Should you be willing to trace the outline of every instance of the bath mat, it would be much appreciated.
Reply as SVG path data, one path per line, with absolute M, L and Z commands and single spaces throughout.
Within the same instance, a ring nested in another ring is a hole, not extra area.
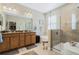
M 27 50 L 37 47 L 37 45 L 32 45 L 25 48 L 27 48 Z
M 21 55 L 38 55 L 35 51 L 31 51 L 23 54 Z

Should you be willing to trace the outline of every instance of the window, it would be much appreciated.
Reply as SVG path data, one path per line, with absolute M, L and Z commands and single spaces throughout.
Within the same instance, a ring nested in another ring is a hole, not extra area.
M 72 14 L 72 30 L 75 30 L 76 28 L 76 15 L 74 14 Z
M 58 22 L 57 17 L 56 15 L 51 15 L 53 16 L 49 16 L 48 19 L 48 29 L 54 29 L 52 30 L 56 29 L 59 29 L 60 27 Z
M 51 24 L 50 21 L 51 23 L 50 19 L 51 20 L 49 15 L 48 17 L 48 29 L 51 29 Z
M 54 16 L 51 16 L 51 29 L 57 29 L 57 19 L 56 15 L 52 15 Z

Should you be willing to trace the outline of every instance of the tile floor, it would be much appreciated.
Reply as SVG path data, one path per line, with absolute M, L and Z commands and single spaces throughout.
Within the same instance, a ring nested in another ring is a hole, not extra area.
M 38 43 L 40 44 L 33 45 L 28 47 L 24 47 L 13 51 L 2 54 L 3 55 L 24 55 L 26 52 L 26 54 L 31 51 L 35 51 L 33 52 L 37 53 L 37 55 L 61 55 L 60 52 L 59 52 L 55 50 L 52 51 L 48 50 L 43 50 L 42 44 Z
M 25 50 L 21 51 L 19 51 L 21 52 L 15 55 L 21 55 L 25 53 L 28 53 L 30 51 L 34 51 L 39 55 L 61 55 L 60 52 L 56 51 L 57 50 L 52 51 L 48 50 L 43 50 L 43 48 L 41 44 L 37 44 L 37 47 L 36 47 L 29 49 L 26 48 Z

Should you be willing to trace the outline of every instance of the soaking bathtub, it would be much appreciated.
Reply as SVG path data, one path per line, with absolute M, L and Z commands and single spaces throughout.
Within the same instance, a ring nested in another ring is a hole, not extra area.
M 71 43 L 67 42 L 65 43 L 61 43 L 53 47 L 58 50 L 59 50 L 65 55 L 79 55 L 79 43 L 76 43 L 75 46 L 72 46 Z

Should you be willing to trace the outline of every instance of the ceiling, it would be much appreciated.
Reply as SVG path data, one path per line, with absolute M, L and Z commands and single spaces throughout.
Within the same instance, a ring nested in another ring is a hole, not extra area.
M 39 11 L 43 13 L 45 13 L 56 8 L 61 6 L 65 4 L 66 3 L 24 3 L 20 4 L 23 5 L 27 7 L 31 7 L 29 8 Z

